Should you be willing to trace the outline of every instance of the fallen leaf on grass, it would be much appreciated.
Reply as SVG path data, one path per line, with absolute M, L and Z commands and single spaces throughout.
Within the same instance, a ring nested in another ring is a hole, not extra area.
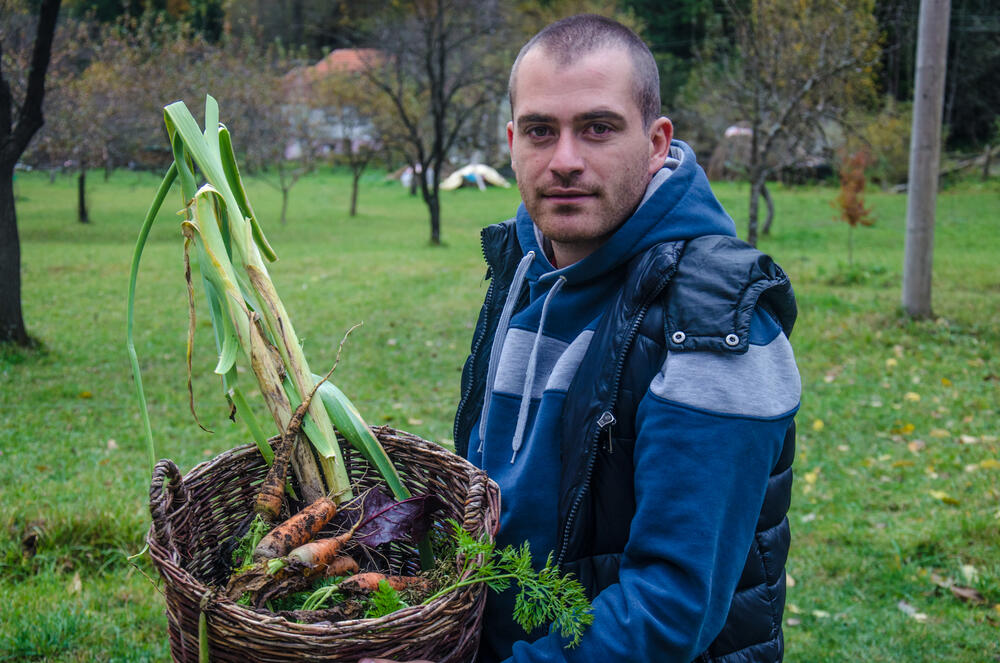
M 1000 460 L 994 459 L 987 459 L 980 461 L 979 466 L 984 469 L 1000 469 Z
M 968 445 L 971 444 L 975 444 L 979 442 L 979 438 L 975 436 L 965 434 L 961 434 L 959 438 L 959 443 Z
M 824 619 L 830 617 L 830 613 L 824 610 L 817 610 L 812 610 L 812 615 L 819 619 Z
M 956 506 L 960 504 L 959 500 L 951 496 L 944 491 L 936 490 L 932 490 L 928 493 L 936 499 L 946 504 L 952 505 Z
M 950 589 L 954 585 L 954 581 L 950 578 L 943 577 L 937 573 L 931 573 L 930 578 L 931 582 L 937 586 L 946 589 Z
M 817 432 L 823 430 L 824 426 L 825 426 L 824 422 L 820 419 L 815 419 L 812 424 L 812 429 Z
M 93 397 L 93 396 L 92 392 L 84 390 L 86 391 L 83 391 L 79 392 L 78 397 L 82 399 L 89 399 Z
M 904 395 L 904 399 L 909 402 L 918 402 L 922 399 L 919 393 L 913 392 L 908 392 Z
M 792 627 L 797 626 L 801 624 L 801 619 L 797 618 L 789 618 L 787 619 L 786 620 L 786 625 L 790 627 Z
M 960 567 L 962 575 L 966 582 L 972 583 L 977 581 L 979 576 L 978 571 L 974 565 L 969 564 L 965 564 Z
M 952 381 L 946 377 L 942 377 L 941 380 L 941 384 L 946 387 L 948 387 L 952 386 Z
M 80 577 L 79 572 L 76 572 L 67 587 L 67 594 L 74 594 L 82 592 L 82 582 Z
M 907 615 L 919 622 L 925 622 L 927 619 L 927 614 L 920 612 L 918 612 L 916 608 L 904 600 L 900 600 L 897 604 L 897 608 Z
M 794 587 L 796 586 L 796 582 L 793 577 L 789 574 L 788 574 L 786 570 L 786 583 L 787 587 Z
M 787 606 L 790 612 L 794 614 L 801 614 L 801 609 L 797 604 L 791 603 Z
M 951 436 L 951 434 L 948 430 L 940 428 L 933 428 L 929 433 L 930 436 L 936 438 L 947 438 Z
M 908 443 L 907 446 L 910 451 L 914 453 L 918 453 L 926 447 L 926 443 L 922 440 L 917 439 Z
M 117 450 L 119 447 L 115 439 L 111 438 L 107 440 L 107 448 L 109 451 L 112 450 Z
M 975 604 L 981 604 L 986 602 L 985 598 L 980 592 L 975 589 L 956 585 L 953 585 L 949 588 L 952 594 L 961 600 Z

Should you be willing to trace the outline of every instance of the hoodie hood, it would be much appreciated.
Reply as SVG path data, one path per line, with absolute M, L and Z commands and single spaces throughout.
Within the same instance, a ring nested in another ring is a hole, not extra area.
M 578 262 L 557 270 L 546 257 L 539 234 L 523 203 L 518 208 L 516 218 L 517 237 L 524 254 L 534 251 L 537 257 L 526 274 L 529 281 L 554 279 L 563 276 L 569 285 L 585 283 L 625 263 L 634 256 L 657 244 L 668 241 L 684 240 L 705 235 L 719 235 L 736 236 L 735 224 L 711 191 L 708 180 L 690 147 L 682 141 L 673 140 L 663 167 L 652 179 L 638 208 L 596 251 Z

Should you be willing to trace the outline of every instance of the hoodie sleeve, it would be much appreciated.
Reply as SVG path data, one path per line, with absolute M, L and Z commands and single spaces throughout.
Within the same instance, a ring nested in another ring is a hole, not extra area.
M 687 663 L 707 648 L 723 627 L 752 542 L 769 477 L 780 455 L 785 433 L 799 404 L 800 382 L 789 342 L 770 315 L 757 310 L 752 319 L 750 345 L 746 353 L 725 355 L 709 351 L 670 353 L 639 406 L 634 454 L 636 507 L 617 582 L 600 593 L 592 604 L 595 618 L 576 649 L 564 649 L 564 641 L 553 633 L 533 643 L 515 643 L 511 663 L 567 661 L 612 663 L 638 660 Z

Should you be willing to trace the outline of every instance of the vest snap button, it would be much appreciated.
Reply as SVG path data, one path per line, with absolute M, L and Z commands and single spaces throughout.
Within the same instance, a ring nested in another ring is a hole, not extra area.
M 686 338 L 686 334 L 682 331 L 676 331 L 671 335 L 671 340 L 676 344 L 682 344 Z
M 739 344 L 740 340 L 738 336 L 734 334 L 730 334 L 725 337 L 725 342 L 728 346 L 733 347 Z

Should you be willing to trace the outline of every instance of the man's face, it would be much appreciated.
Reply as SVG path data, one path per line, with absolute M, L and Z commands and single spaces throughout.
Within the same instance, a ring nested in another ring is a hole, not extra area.
M 566 266 L 592 253 L 631 215 L 641 198 L 652 175 L 662 166 L 669 146 L 672 129 L 668 119 L 660 118 L 645 130 L 633 92 L 631 60 L 624 50 L 608 49 L 593 52 L 568 65 L 561 65 L 537 46 L 522 57 L 515 79 L 513 119 L 507 128 L 512 163 L 523 202 L 538 228 L 552 243 L 558 266 Z

